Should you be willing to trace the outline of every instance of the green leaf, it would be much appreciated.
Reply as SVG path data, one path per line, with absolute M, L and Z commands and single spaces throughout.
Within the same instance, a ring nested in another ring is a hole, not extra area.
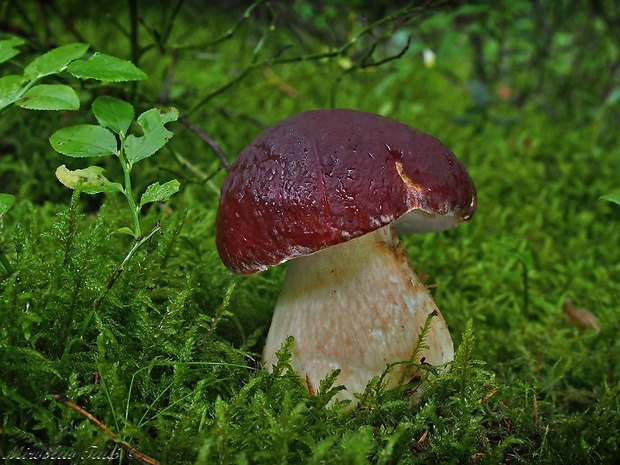
M 0 217 L 11 209 L 14 204 L 15 200 L 14 196 L 10 194 L 0 193 Z
M 127 227 L 124 227 L 117 229 L 114 233 L 130 235 L 130 236 L 135 237 L 135 233 L 134 232 L 131 228 Z
M 56 177 L 62 184 L 71 189 L 79 188 L 83 192 L 89 194 L 117 192 L 122 192 L 123 189 L 120 183 L 110 181 L 103 175 L 104 169 L 97 166 L 91 166 L 85 169 L 69 170 L 65 165 L 61 165 L 56 170 Z
M 65 85 L 55 84 L 51 85 L 47 84 L 41 84 L 31 88 L 21 97 L 15 101 L 16 105 L 26 109 L 41 110 L 78 110 L 80 105 L 79 98 L 75 91 L 70 87 Z
M 620 205 L 620 194 L 611 194 L 603 196 L 601 198 L 615 203 Z
M 178 111 L 172 107 L 169 112 L 164 113 L 156 109 L 151 109 L 141 114 L 137 120 L 144 130 L 144 135 L 140 137 L 136 137 L 132 135 L 128 136 L 125 143 L 125 151 L 127 158 L 132 164 L 151 156 L 164 146 L 173 135 L 173 133 L 167 130 L 164 126 L 166 123 L 177 120 L 178 116 Z
M 90 125 L 76 125 L 58 130 L 49 139 L 50 143 L 55 150 L 62 154 L 72 157 L 89 157 L 108 156 L 116 153 L 118 147 L 116 138 L 112 132 L 100 126 Z
M 0 40 L 0 63 L 6 62 L 15 56 L 20 53 L 15 47 L 22 45 L 26 42 L 19 38 L 10 38 L 12 39 Z
M 102 96 L 95 99 L 92 106 L 92 110 L 96 118 L 100 125 L 106 127 L 119 134 L 125 134 L 129 127 L 135 116 L 133 106 L 127 102 L 113 97 L 106 96 Z
M 55 48 L 38 57 L 24 68 L 24 76 L 31 80 L 45 76 L 58 73 L 62 71 L 72 62 L 82 57 L 89 47 L 89 44 L 78 43 L 74 43 Z
M 101 81 L 116 82 L 121 82 L 141 80 L 147 79 L 147 75 L 132 63 L 115 57 L 99 53 L 95 53 L 91 58 L 86 61 L 75 61 L 68 66 L 68 71 L 74 76 L 81 79 L 93 79 Z
M 143 194 L 140 201 L 140 208 L 148 203 L 155 202 L 161 202 L 166 200 L 174 194 L 179 191 L 180 183 L 175 179 L 160 185 L 158 181 L 148 186 L 146 190 Z
M 22 76 L 14 75 L 8 75 L 0 78 L 0 109 L 5 107 L 9 105 L 15 101 L 15 100 L 23 90 L 22 84 L 24 83 L 24 79 Z

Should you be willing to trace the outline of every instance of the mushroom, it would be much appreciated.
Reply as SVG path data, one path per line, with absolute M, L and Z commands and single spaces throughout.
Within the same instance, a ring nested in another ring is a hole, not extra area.
M 378 115 L 347 109 L 312 110 L 281 121 L 263 132 L 239 154 L 223 182 L 217 220 L 216 243 L 223 263 L 236 274 L 249 275 L 289 260 L 264 349 L 263 362 L 270 369 L 277 361 L 276 354 L 290 335 L 294 337 L 290 364 L 312 393 L 326 376 L 338 369 L 337 385 L 345 386 L 336 398 L 355 400 L 354 393 L 362 393 L 370 380 L 390 369 L 386 378 L 388 387 L 422 376 L 425 364 L 444 366 L 453 359 L 454 349 L 448 327 L 428 290 L 415 273 L 397 233 L 415 233 L 446 230 L 470 219 L 476 208 L 476 189 L 464 165 L 437 139 L 397 121 Z M 429 327 L 422 346 L 418 347 L 421 331 L 430 316 Z

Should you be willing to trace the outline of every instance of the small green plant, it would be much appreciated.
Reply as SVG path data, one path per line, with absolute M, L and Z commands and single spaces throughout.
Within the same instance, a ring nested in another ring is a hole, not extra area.
M 135 240 L 130 250 L 111 276 L 107 289 L 94 304 L 97 308 L 136 250 L 161 228 L 156 224 L 147 235 L 143 235 L 139 217 L 140 210 L 147 204 L 166 200 L 179 189 L 179 183 L 176 179 L 163 184 L 155 183 L 149 185 L 137 203 L 132 191 L 131 172 L 135 163 L 153 155 L 172 137 L 172 133 L 165 128 L 165 124 L 178 118 L 178 112 L 175 108 L 165 113 L 153 108 L 141 114 L 136 120 L 144 134 L 138 136 L 127 133 L 135 118 L 134 107 L 127 102 L 110 96 L 103 96 L 93 100 L 92 111 L 100 125 L 79 125 L 58 130 L 50 138 L 51 146 L 60 153 L 73 158 L 98 157 L 116 155 L 120 162 L 124 175 L 124 183 L 110 182 L 103 174 L 103 167 L 93 166 L 71 171 L 64 164 L 56 170 L 56 176 L 65 186 L 87 194 L 120 192 L 125 195 L 132 214 L 132 227 L 123 227 L 116 232 L 130 234 Z M 82 43 L 74 43 L 55 48 L 37 57 L 23 68 L 22 74 L 11 74 L 0 77 L 0 114 L 13 104 L 25 109 L 36 110 L 77 110 L 81 107 L 79 97 L 73 88 L 65 84 L 44 84 L 40 82 L 48 77 L 69 75 L 82 80 L 92 79 L 107 82 L 127 82 L 147 79 L 147 75 L 131 62 L 97 52 L 84 61 L 89 45 Z M 11 60 L 21 52 L 17 49 L 26 42 L 19 38 L 0 40 L 0 64 Z M 0 217 L 11 208 L 16 198 L 10 194 L 0 194 Z M 8 274 L 12 274 L 12 266 L 4 253 L 0 249 L 0 263 Z
M 126 197 L 133 220 L 133 228 L 127 227 L 120 228 L 117 232 L 131 235 L 139 242 L 145 240 L 158 230 L 157 226 L 145 237 L 143 237 L 139 214 L 142 208 L 149 203 L 164 201 L 179 190 L 179 182 L 175 179 L 162 184 L 158 182 L 150 184 L 137 202 L 132 189 L 131 172 L 136 163 L 152 156 L 167 143 L 174 133 L 165 128 L 166 123 L 177 120 L 179 112 L 173 108 L 166 112 L 153 108 L 138 116 L 137 121 L 143 132 L 139 137 L 128 133 L 135 116 L 133 105 L 114 97 L 102 96 L 93 101 L 92 110 L 99 125 L 84 124 L 63 128 L 55 132 L 50 138 L 50 143 L 55 150 L 64 155 L 75 158 L 116 156 L 120 163 L 124 174 L 123 184 L 108 180 L 103 174 L 104 169 L 98 166 L 90 166 L 84 169 L 69 170 L 64 164 L 57 168 L 56 175 L 59 181 L 67 187 L 89 194 L 121 192 Z
M 71 170 L 64 165 L 59 166 L 55 172 L 59 181 L 68 188 L 89 194 L 121 192 L 126 198 L 131 214 L 133 227 L 122 227 L 115 232 L 131 235 L 134 239 L 134 243 L 125 257 L 116 268 L 109 279 L 107 288 L 95 302 L 94 309 L 98 308 L 129 260 L 141 246 L 160 230 L 159 223 L 155 224 L 148 234 L 143 235 L 139 213 L 146 204 L 164 201 L 179 190 L 180 183 L 175 179 L 162 184 L 156 182 L 149 185 L 137 202 L 132 189 L 131 172 L 136 163 L 152 156 L 164 146 L 173 135 L 164 125 L 178 119 L 178 111 L 172 107 L 167 113 L 155 108 L 146 111 L 137 117 L 137 122 L 142 130 L 142 135 L 127 134 L 134 120 L 135 114 L 133 106 L 127 102 L 113 97 L 101 96 L 93 101 L 92 110 L 100 125 L 81 124 L 57 130 L 50 138 L 50 143 L 55 150 L 64 155 L 74 158 L 82 158 L 116 156 L 120 163 L 124 176 L 123 183 L 113 182 L 104 176 L 102 167 L 93 165 L 83 169 Z
M 126 82 L 146 79 L 147 75 L 130 62 L 96 52 L 87 60 L 80 60 L 90 48 L 88 44 L 74 43 L 55 48 L 44 54 L 39 56 L 25 66 L 21 75 L 11 74 L 0 77 L 0 115 L 13 104 L 25 109 L 36 110 L 78 110 L 80 106 L 79 97 L 73 88 L 65 84 L 42 84 L 41 81 L 45 78 L 67 72 L 74 77 L 80 79 L 91 79 L 109 82 Z M 16 37 L 0 41 L 0 64 L 7 62 L 20 54 L 18 47 L 24 45 L 25 41 Z M 0 218 L 13 206 L 15 199 L 12 194 L 0 194 Z M 0 249 L 0 262 L 8 273 L 12 275 L 12 267 L 4 252 Z
M 146 79 L 147 75 L 130 62 L 114 57 L 100 53 L 93 53 L 87 61 L 81 59 L 89 49 L 89 44 L 74 43 L 55 48 L 44 54 L 37 57 L 24 68 L 21 75 L 10 74 L 0 78 L 0 114 L 13 103 L 25 109 L 38 110 L 77 110 L 81 105 L 77 94 L 73 88 L 64 84 L 42 84 L 41 81 L 45 78 L 67 72 L 72 76 L 79 79 L 91 79 L 108 82 L 126 82 Z M 21 38 L 12 38 L 0 41 L 0 64 L 10 60 L 20 53 L 17 48 L 25 43 Z

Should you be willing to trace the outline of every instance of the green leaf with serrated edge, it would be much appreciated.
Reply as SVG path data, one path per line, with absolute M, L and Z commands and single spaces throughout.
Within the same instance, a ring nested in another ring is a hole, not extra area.
M 160 185 L 158 181 L 148 186 L 146 190 L 143 194 L 140 201 L 140 208 L 144 205 L 148 203 L 165 201 L 174 194 L 179 191 L 180 183 L 175 179 L 172 180 Z
M 105 96 L 96 98 L 92 105 L 92 110 L 96 118 L 100 125 L 106 127 L 119 134 L 125 134 L 129 127 L 135 116 L 134 109 L 132 105 L 122 100 L 113 97 Z
M 12 39 L 0 40 L 0 63 L 6 62 L 15 56 L 20 53 L 15 47 L 22 45 L 26 42 L 19 38 L 10 38 Z
M 79 97 L 71 87 L 65 85 L 55 84 L 41 84 L 31 88 L 22 96 L 14 102 L 21 108 L 36 110 L 78 110 L 80 105 Z
M 44 54 L 38 57 L 24 68 L 24 76 L 31 80 L 45 76 L 58 73 L 62 71 L 72 62 L 82 57 L 89 48 L 89 44 L 78 43 L 74 43 L 55 48 Z
M 14 204 L 15 200 L 15 198 L 13 195 L 4 193 L 0 193 L 0 217 L 11 209 Z
M 0 78 L 0 108 L 3 108 L 14 102 L 15 100 L 23 90 L 24 79 L 22 76 L 14 75 L 8 75 Z
M 85 61 L 75 61 L 68 66 L 67 70 L 74 76 L 81 79 L 93 79 L 101 81 L 114 82 L 123 82 L 141 80 L 147 79 L 147 75 L 132 63 L 128 61 L 100 53 L 95 53 L 92 57 Z
M 167 123 L 178 119 L 178 111 L 174 108 L 170 108 L 168 112 L 163 112 L 157 109 L 151 109 L 146 111 L 139 116 L 137 121 L 143 128 L 145 133 L 150 132 L 156 129 L 160 126 Z
M 611 194 L 603 196 L 601 198 L 615 203 L 620 205 L 620 194 Z
M 123 188 L 120 183 L 110 181 L 103 175 L 104 169 L 97 166 L 91 166 L 85 169 L 69 170 L 65 165 L 61 165 L 56 170 L 56 177 L 62 184 L 71 189 L 78 187 L 83 192 L 89 194 L 117 192 L 122 192 Z
M 100 126 L 90 125 L 77 125 L 57 130 L 50 138 L 49 141 L 53 148 L 60 153 L 72 157 L 91 157 L 108 156 L 117 152 L 117 140 L 113 133 L 106 129 Z
M 164 127 L 167 122 L 175 121 L 178 117 L 178 111 L 172 107 L 167 113 L 163 113 L 156 109 L 151 109 L 141 114 L 137 120 L 144 130 L 144 135 L 140 137 L 136 137 L 132 135 L 128 136 L 125 142 L 125 151 L 127 158 L 131 163 L 135 163 L 152 155 L 164 146 L 174 134 Z

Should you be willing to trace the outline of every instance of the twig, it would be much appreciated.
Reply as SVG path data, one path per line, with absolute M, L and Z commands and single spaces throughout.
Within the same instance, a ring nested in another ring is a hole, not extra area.
M 105 433 L 125 450 L 130 457 L 135 459 L 142 464 L 153 465 L 159 465 L 158 461 L 132 447 L 128 442 L 122 440 L 119 436 L 102 423 L 99 419 L 78 405 L 59 395 L 55 395 L 54 400 L 72 409 L 87 418 L 92 423 Z
M 571 323 L 577 325 L 581 329 L 593 329 L 597 331 L 600 331 L 596 316 L 594 315 L 585 308 L 577 308 L 570 298 L 566 298 L 563 305 L 563 309 L 566 319 Z
M 204 97 L 190 109 L 186 113 L 186 115 L 192 115 L 196 111 L 203 106 L 212 99 L 217 96 L 225 92 L 230 88 L 236 85 L 251 73 L 255 69 L 263 65 L 263 63 L 258 64 L 249 65 L 238 75 L 225 84 L 218 88 L 212 91 Z
M 162 171 L 170 173 L 177 178 L 185 179 L 187 183 L 198 183 L 202 185 L 210 181 L 216 174 L 220 172 L 222 168 L 218 168 L 215 172 L 208 174 L 204 173 L 200 168 L 196 166 L 176 151 L 173 151 L 173 155 L 182 168 L 189 171 L 199 179 L 197 181 L 184 173 L 164 167 L 160 168 Z M 214 193 L 219 194 L 220 190 L 217 186 Z
M 230 163 L 221 149 L 217 142 L 213 139 L 201 129 L 192 123 L 186 116 L 183 115 L 179 117 L 179 121 L 183 124 L 189 129 L 196 134 L 205 142 L 211 147 L 218 157 L 226 170 L 227 172 L 230 168 Z
M 124 259 L 119 264 L 110 277 L 106 288 L 94 303 L 94 311 L 98 310 L 101 304 L 117 280 L 124 270 L 127 263 L 139 248 L 141 246 L 151 238 L 156 232 L 160 231 L 161 228 L 159 222 L 150 232 L 149 234 L 136 241 Z
M 81 341 L 88 328 L 93 317 L 97 314 L 100 307 L 106 297 L 124 270 L 126 265 L 140 247 L 145 243 L 156 233 L 161 230 L 159 221 L 150 232 L 145 236 L 135 241 L 131 248 L 125 257 L 117 266 L 111 274 L 105 289 L 101 293 L 98 298 L 94 301 L 92 310 L 84 320 L 82 323 L 79 335 L 76 339 L 72 339 L 65 347 L 63 358 L 69 355 L 72 349 L 73 345 Z
M 380 66 L 391 61 L 397 60 L 401 58 L 406 53 L 410 46 L 411 42 L 411 36 L 408 36 L 407 42 L 403 48 L 400 52 L 396 54 L 374 62 L 363 62 L 360 64 L 360 68 L 367 68 Z
M 171 60 L 169 65 L 166 70 L 164 78 L 162 82 L 159 98 L 161 103 L 165 105 L 169 105 L 170 99 L 170 93 L 174 80 L 174 74 L 176 66 L 178 59 L 178 54 L 173 51 L 170 55 Z
M 251 18 L 252 12 L 261 4 L 266 2 L 268 0 L 257 0 L 248 7 L 238 21 L 230 28 L 226 32 L 220 36 L 205 42 L 197 43 L 179 47 L 176 49 L 180 51 L 195 49 L 203 50 L 206 48 L 211 47 L 232 38 L 240 27 Z
M 314 61 L 338 57 L 343 55 L 366 35 L 371 34 L 374 29 L 389 23 L 393 23 L 405 17 L 411 17 L 416 13 L 420 13 L 435 1 L 433 0 L 427 0 L 420 6 L 409 5 L 392 14 L 378 20 L 367 26 L 340 46 L 330 51 L 299 55 L 291 57 L 281 57 L 282 53 L 291 47 L 286 47 L 280 50 L 273 55 L 262 60 L 254 62 L 248 66 L 235 77 L 225 84 L 209 93 L 202 98 L 190 109 L 185 114 L 190 116 L 200 108 L 215 97 L 223 93 L 240 82 L 258 68 L 306 61 Z M 378 39 L 371 47 L 372 50 L 383 39 Z M 381 62 L 367 64 L 366 66 L 378 66 Z M 400 54 L 395 57 L 384 60 L 384 62 L 399 58 Z M 404 54 L 408 47 L 408 45 L 401 53 Z M 356 67 L 363 67 L 360 64 Z M 367 53 L 364 57 L 368 57 Z
M 167 24 L 163 27 L 163 31 L 161 34 L 157 34 L 156 30 L 152 29 L 152 33 L 156 41 L 161 52 L 165 52 L 166 50 L 165 46 L 169 40 L 175 21 L 178 16 L 181 9 L 184 3 L 184 0 L 178 0 L 176 4 L 173 8 L 172 12 L 167 15 Z M 151 30 L 150 28 L 147 30 Z
M 480 404 L 484 403 L 485 402 L 499 391 L 499 388 L 493 388 L 491 391 L 483 395 L 477 402 Z
M 130 46 L 131 61 L 138 67 L 141 56 L 138 33 L 139 18 L 138 15 L 138 5 L 137 0 L 129 0 L 128 5 L 130 20 L 130 28 L 129 32 Z

